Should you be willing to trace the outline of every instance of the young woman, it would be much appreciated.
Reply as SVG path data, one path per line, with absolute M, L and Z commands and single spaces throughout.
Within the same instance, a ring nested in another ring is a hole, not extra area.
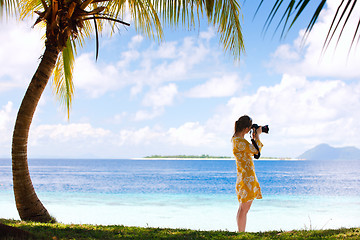
M 245 115 L 238 119 L 235 123 L 235 129 L 234 134 L 232 138 L 233 146 L 233 152 L 236 159 L 237 171 L 236 193 L 240 204 L 237 214 L 237 223 L 239 232 L 245 232 L 247 214 L 249 210 L 254 199 L 261 199 L 262 197 L 260 186 L 255 173 L 254 163 L 252 158 L 254 154 L 258 154 L 258 150 L 244 138 L 247 133 L 251 130 L 252 120 L 249 116 Z M 253 131 L 253 138 L 258 146 L 260 151 L 263 145 L 260 141 L 259 136 L 263 130 L 260 126 L 256 131 L 257 132 Z

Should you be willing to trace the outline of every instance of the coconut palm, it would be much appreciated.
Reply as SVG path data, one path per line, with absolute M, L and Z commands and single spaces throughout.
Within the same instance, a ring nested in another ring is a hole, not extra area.
M 74 87 L 73 86 L 72 72 L 76 47 L 80 46 L 94 33 L 97 42 L 96 53 L 98 48 L 98 33 L 109 23 L 114 30 L 116 24 L 130 25 L 120 20 L 126 14 L 130 14 L 136 30 L 153 39 L 161 40 L 163 36 L 162 25 L 176 26 L 181 25 L 190 28 L 196 26 L 205 19 L 208 23 L 217 27 L 221 42 L 225 50 L 231 52 L 237 60 L 244 49 L 240 20 L 241 12 L 240 6 L 236 0 L 100 0 L 0 0 L 0 11 L 12 14 L 19 10 L 21 19 L 33 14 L 39 15 L 34 25 L 42 25 L 46 29 L 45 44 L 45 49 L 38 67 L 30 82 L 18 112 L 13 133 L 12 152 L 13 185 L 16 204 L 21 219 L 45 222 L 51 221 L 50 215 L 39 199 L 36 194 L 29 174 L 27 156 L 27 144 L 30 126 L 39 100 L 51 76 L 54 75 L 53 85 L 55 94 L 66 107 L 69 116 Z
M 283 24 L 281 35 L 282 38 L 291 28 L 294 24 L 299 18 L 306 8 L 315 6 L 310 4 L 310 0 L 292 0 L 286 1 L 280 0 L 276 0 L 266 20 L 264 28 L 267 30 L 271 24 L 274 18 L 277 14 L 281 14 L 281 18 L 276 28 L 276 31 Z M 338 0 L 339 4 L 337 10 L 334 15 L 326 37 L 324 42 L 323 49 L 324 51 L 328 47 L 336 32 L 340 33 L 337 40 L 337 44 L 342 35 L 343 31 L 347 24 L 350 17 L 353 13 L 353 11 L 357 3 L 357 0 Z M 309 22 L 304 35 L 304 40 L 308 36 L 317 20 L 321 12 L 325 8 L 326 0 L 318 0 L 318 5 L 313 9 L 315 10 Z M 355 40 L 359 41 L 360 37 L 359 27 L 360 25 L 360 18 L 356 26 L 354 26 L 354 35 L 350 47 L 350 51 Z M 263 4 L 265 0 L 261 0 L 257 9 L 255 15 Z M 285 12 L 278 11 L 281 7 L 285 8 Z
M 3 10 L 3 9 L 7 8 L 5 9 L 11 9 L 11 8 L 16 5 L 14 5 L 16 1 L 8 0 L 0 0 L 0 14 L 2 14 Z

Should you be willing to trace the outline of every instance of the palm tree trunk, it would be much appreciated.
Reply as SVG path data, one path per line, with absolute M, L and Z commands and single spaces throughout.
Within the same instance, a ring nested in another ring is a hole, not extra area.
M 27 158 L 27 146 L 29 130 L 35 110 L 42 94 L 54 69 L 59 52 L 58 48 L 46 43 L 46 47 L 40 63 L 28 87 L 19 109 L 13 133 L 12 152 L 12 161 L 13 183 L 14 192 L 17 210 L 22 220 L 28 220 L 40 222 L 50 222 L 52 220 L 47 210 L 36 195 L 29 173 Z

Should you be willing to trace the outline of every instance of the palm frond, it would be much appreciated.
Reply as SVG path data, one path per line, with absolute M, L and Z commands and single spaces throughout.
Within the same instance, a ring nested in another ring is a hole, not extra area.
M 195 2 L 196 1 L 182 0 L 160 0 L 155 2 L 155 7 L 160 14 L 164 23 L 172 27 L 177 27 L 181 23 L 184 27 L 187 23 L 187 28 L 192 28 L 195 24 L 195 20 L 200 20 L 199 10 L 203 9 L 204 5 L 203 1 L 199 1 Z M 196 14 L 194 14 L 196 10 Z
M 218 26 L 218 31 L 220 34 L 220 40 L 224 47 L 225 51 L 230 51 L 234 55 L 235 59 L 239 59 L 242 52 L 245 52 L 244 40 L 243 39 L 242 30 L 239 17 L 242 15 L 240 6 L 236 0 L 224 0 L 222 4 L 217 0 L 215 8 L 213 11 L 213 24 Z
M 135 29 L 144 35 L 150 38 L 154 39 L 161 40 L 163 36 L 163 31 L 161 23 L 158 15 L 154 7 L 153 2 L 157 2 L 150 0 L 127 0 L 129 1 L 121 0 L 114 1 L 108 1 L 106 5 L 106 9 L 103 13 L 113 19 L 122 19 L 125 17 L 126 13 L 130 13 L 131 19 L 134 23 Z
M 96 19 L 95 18 L 92 20 L 94 20 L 95 38 L 96 36 L 96 54 L 95 54 L 96 56 L 95 57 L 97 62 L 99 51 L 99 38 L 98 27 Z
M 339 18 L 338 22 L 333 30 L 333 34 L 332 34 L 328 44 L 326 45 L 325 49 L 327 48 L 332 38 L 344 16 L 352 1 L 348 1 L 344 8 L 340 17 Z M 343 26 L 339 34 L 339 36 L 336 44 L 337 46 L 342 35 L 344 29 L 354 8 L 356 4 L 356 0 L 352 2 L 353 3 L 343 24 Z M 330 27 L 329 34 L 332 29 Z M 324 47 L 326 43 L 326 41 L 325 40 Z M 336 14 L 334 18 L 335 20 L 336 16 Z M 337 12 L 339 10 L 338 8 Z M 356 32 L 355 33 L 356 35 Z
M 359 19 L 356 29 L 356 30 L 353 37 L 350 47 L 348 54 L 348 56 L 350 52 L 355 41 L 356 36 L 359 30 L 360 24 L 360 19 Z M 357 43 L 357 45 L 360 39 L 360 34 L 358 37 Z
M 6 16 L 16 15 L 18 12 L 18 0 L 0 0 L 0 21 L 4 13 L 6 14 Z
M 72 76 L 74 64 L 74 56 L 76 52 L 73 47 L 74 44 L 72 40 L 68 39 L 66 46 L 63 50 L 59 57 L 54 71 L 53 86 L 53 90 L 62 105 L 63 104 L 66 108 L 68 117 L 69 119 L 70 113 L 71 105 L 74 94 L 73 75 Z
M 322 0 L 316 9 L 307 27 L 304 37 L 306 38 L 313 28 L 313 27 L 315 24 L 321 12 L 325 5 L 326 1 L 327 0 Z
M 280 7 L 283 2 L 283 0 L 277 0 L 271 10 L 266 20 L 264 25 L 263 32 L 267 32 L 267 31 L 271 24 L 278 11 Z M 257 12 L 262 4 L 262 2 L 261 1 L 257 10 Z M 279 22 L 281 23 L 283 19 Z M 285 11 L 284 16 L 286 13 Z
M 299 18 L 304 11 L 309 5 L 310 0 L 290 0 L 286 1 L 282 0 L 276 0 L 263 27 L 267 30 L 277 14 L 280 7 L 285 5 L 287 1 L 288 4 L 285 11 L 282 16 L 275 31 L 276 32 L 281 24 L 283 24 L 283 29 L 281 35 L 283 39 L 285 30 L 289 31 L 293 26 L 295 22 L 299 20 Z M 338 32 L 339 34 L 336 44 L 337 46 L 344 30 L 348 23 L 349 18 L 353 13 L 353 11 L 357 3 L 357 0 L 343 0 L 339 2 L 337 10 L 334 15 L 326 37 L 323 46 L 323 52 L 327 49 L 335 34 Z M 304 35 L 304 40 L 307 38 L 313 28 L 326 4 L 326 0 L 318 0 L 319 2 L 309 22 Z M 358 30 L 358 26 L 357 24 L 355 31 L 349 50 L 351 50 L 353 44 L 356 37 L 360 38 L 360 34 Z M 259 9 L 263 4 L 263 0 L 261 0 L 256 11 L 255 16 Z
M 104 23 L 111 22 L 113 27 L 117 23 L 129 25 L 122 21 L 126 14 L 130 14 L 135 29 L 150 38 L 161 40 L 163 36 L 161 17 L 164 23 L 171 26 L 177 26 L 181 23 L 189 28 L 194 27 L 196 23 L 200 24 L 201 19 L 205 17 L 209 23 L 216 27 L 220 36 L 220 41 L 226 51 L 230 51 L 237 60 L 244 51 L 244 45 L 241 26 L 241 10 L 238 0 L 118 0 L 69 0 L 65 1 L 49 0 L 0 0 L 2 10 L 5 2 L 20 1 L 21 19 L 35 13 L 40 15 L 35 24 L 42 23 L 46 28 L 46 42 L 50 42 L 59 47 L 60 53 L 54 70 L 53 85 L 53 91 L 62 104 L 66 107 L 69 116 L 74 90 L 72 73 L 76 46 L 83 46 L 86 39 L 92 37 L 95 31 L 96 43 L 96 59 L 98 55 L 99 46 L 98 37 L 103 29 Z
M 256 16 L 264 1 L 265 0 L 261 0 L 255 12 L 253 19 L 253 21 Z M 245 3 L 246 0 L 244 1 L 244 5 Z
M 42 1 L 34 0 L 19 0 L 20 10 L 20 18 L 23 19 L 24 19 L 29 16 L 32 16 L 33 14 L 42 10 L 45 10 L 43 6 Z
M 206 17 L 209 23 L 210 23 L 216 27 L 220 36 L 220 41 L 225 51 L 231 52 L 236 60 L 240 58 L 241 53 L 245 52 L 242 30 L 240 22 L 242 18 L 241 8 L 237 0 L 216 0 L 218 1 L 210 0 L 157 0 L 155 5 L 156 9 L 162 14 L 162 19 L 165 24 L 177 27 L 179 24 L 190 29 L 194 27 L 196 24 L 200 24 L 201 17 Z

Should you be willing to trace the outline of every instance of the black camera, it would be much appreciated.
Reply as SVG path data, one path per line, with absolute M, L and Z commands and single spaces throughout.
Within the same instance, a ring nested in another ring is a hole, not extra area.
M 268 125 L 264 125 L 266 126 L 262 126 L 262 132 L 264 133 L 268 133 L 269 132 L 269 128 Z M 260 126 L 256 124 L 253 124 L 251 127 L 252 130 L 253 128 L 255 132 Z
M 257 150 L 259 152 L 256 154 L 254 154 L 255 159 L 259 159 L 260 157 L 260 151 L 258 146 L 255 140 L 253 138 L 251 139 L 252 143 Z M 260 126 L 256 124 L 253 124 L 251 127 L 252 131 L 256 134 L 256 131 Z M 266 126 L 262 126 L 262 132 L 267 133 L 269 132 L 269 128 L 268 125 L 264 125 Z

